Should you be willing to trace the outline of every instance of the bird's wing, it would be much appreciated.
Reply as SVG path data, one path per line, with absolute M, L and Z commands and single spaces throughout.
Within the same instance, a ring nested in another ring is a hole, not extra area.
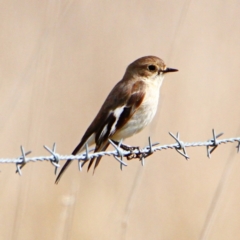
M 95 137 L 95 144 L 96 142 L 95 152 L 103 150 L 104 151 L 108 146 L 108 139 L 119 129 L 126 124 L 131 117 L 140 105 L 144 99 L 146 87 L 145 83 L 141 80 L 127 83 L 123 80 L 116 84 L 110 93 L 93 121 L 86 131 L 82 138 L 80 142 L 77 146 L 72 153 L 72 155 L 75 155 L 82 150 L 88 140 L 93 136 Z M 66 169 L 72 161 L 71 160 L 67 160 L 57 177 L 55 183 L 58 183 L 62 175 Z M 89 170 L 95 159 L 91 159 L 88 168 Z M 99 157 L 96 162 L 95 167 L 96 168 L 100 161 L 101 157 Z
M 124 91 L 122 95 L 117 92 L 114 94 L 110 94 L 109 96 L 117 98 L 125 95 L 124 94 L 128 93 L 124 100 L 125 100 L 124 104 L 119 104 L 112 107 L 111 105 L 111 110 L 107 112 L 109 112 L 108 116 L 105 120 L 100 128 L 96 132 L 96 138 L 95 136 L 96 145 L 95 152 L 101 151 L 105 151 L 109 144 L 108 140 L 114 133 L 120 129 L 126 124 L 143 101 L 145 94 L 145 83 L 142 81 L 136 81 L 134 84 L 130 85 L 130 89 L 127 90 L 130 92 Z M 94 167 L 94 171 L 95 170 L 103 156 L 99 156 L 96 160 Z M 88 170 L 89 170 L 95 159 L 94 158 L 89 161 Z M 110 99 L 106 102 L 116 102 L 111 100 L 114 99 Z M 119 92 L 119 86 L 118 88 Z M 114 88 L 113 91 L 114 93 Z

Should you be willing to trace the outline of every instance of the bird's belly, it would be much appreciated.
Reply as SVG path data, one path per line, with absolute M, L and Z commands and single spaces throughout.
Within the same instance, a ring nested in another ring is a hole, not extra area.
M 158 95 L 157 93 L 156 97 L 148 98 L 147 97 L 148 101 L 144 101 L 131 118 L 123 127 L 112 136 L 112 139 L 117 141 L 130 137 L 135 134 L 139 132 L 151 122 L 156 113 L 158 104 Z

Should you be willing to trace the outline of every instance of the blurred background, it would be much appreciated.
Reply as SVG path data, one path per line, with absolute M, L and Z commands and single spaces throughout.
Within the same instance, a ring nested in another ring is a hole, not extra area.
M 44 144 L 50 147 L 57 142 L 57 152 L 64 155 L 70 154 L 77 144 L 111 89 L 122 77 L 128 64 L 136 59 L 145 55 L 156 55 L 163 59 L 169 67 L 176 68 L 180 71 L 167 75 L 163 84 L 158 112 L 152 124 L 140 134 L 124 141 L 128 144 L 142 147 L 146 145 L 148 136 L 152 136 L 152 141 L 164 144 L 174 143 L 168 132 L 180 132 L 180 138 L 186 142 L 203 141 L 211 138 L 213 128 L 218 132 L 226 133 L 221 138 L 239 137 L 240 97 L 240 23 L 239 18 L 240 2 L 236 0 L 222 1 L 213 0 L 193 1 L 155 1 L 81 1 L 67 0 L 57 1 L 33 0 L 13 1 L 2 0 L 0 12 L 0 115 L 0 147 L 1 151 L 0 158 L 13 158 L 21 155 L 20 144 L 27 150 L 33 150 L 32 156 L 50 155 L 42 148 Z M 15 164 L 1 164 L 0 182 L 0 239 L 47 239 L 117 239 L 138 240 L 152 239 L 171 240 L 240 239 L 240 156 L 236 151 L 236 143 L 219 146 L 214 152 L 211 159 L 207 159 L 205 147 L 186 149 L 191 159 L 187 161 L 174 150 L 157 152 L 146 160 L 146 164 L 143 168 L 138 160 L 128 161 L 128 167 L 121 171 L 117 162 L 111 157 L 104 157 L 95 174 L 78 171 L 77 162 L 72 164 L 58 185 L 54 184 L 55 178 L 53 166 L 48 162 L 29 163 L 23 170 L 22 178 L 15 173 Z

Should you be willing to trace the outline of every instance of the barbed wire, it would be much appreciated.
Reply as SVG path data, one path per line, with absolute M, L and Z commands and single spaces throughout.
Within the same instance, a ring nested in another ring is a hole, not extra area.
M 210 158 L 213 151 L 221 144 L 237 142 L 236 148 L 238 153 L 240 152 L 240 137 L 218 140 L 218 138 L 224 134 L 222 133 L 216 135 L 214 129 L 212 131 L 212 138 L 204 142 L 194 142 L 190 143 L 181 141 L 179 133 L 175 135 L 169 132 L 170 136 L 177 142 L 167 145 L 156 146 L 160 143 L 152 143 L 150 136 L 148 139 L 148 146 L 141 149 L 138 147 L 134 147 L 123 144 L 122 141 L 118 143 L 109 139 L 109 141 L 115 149 L 114 151 L 105 151 L 101 152 L 91 153 L 94 149 L 89 149 L 87 143 L 85 146 L 85 152 L 81 154 L 77 155 L 61 155 L 56 152 L 56 146 L 55 142 L 52 149 L 46 146 L 43 147 L 51 154 L 50 156 L 30 157 L 25 157 L 31 153 L 31 151 L 26 152 L 22 146 L 20 147 L 21 151 L 21 156 L 17 158 L 11 159 L 0 159 L 0 163 L 12 163 L 16 164 L 16 172 L 20 175 L 22 175 L 21 168 L 29 162 L 46 161 L 50 161 L 55 168 L 55 175 L 60 166 L 59 163 L 62 160 L 78 160 L 78 165 L 81 172 L 82 166 L 84 162 L 96 157 L 103 156 L 113 156 L 120 164 L 120 169 L 128 165 L 122 160 L 126 156 L 127 160 L 134 159 L 139 159 L 144 167 L 144 160 L 155 152 L 167 149 L 174 149 L 180 154 L 187 160 L 189 157 L 186 151 L 186 147 L 198 147 L 205 146 L 207 149 L 207 157 Z

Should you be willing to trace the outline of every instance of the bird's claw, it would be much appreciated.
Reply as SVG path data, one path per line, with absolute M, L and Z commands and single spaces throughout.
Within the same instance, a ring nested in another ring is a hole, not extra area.
M 121 148 L 126 151 L 129 151 L 130 153 L 124 156 L 128 159 L 127 160 L 137 159 L 137 158 L 141 160 L 141 159 L 146 158 L 152 154 L 152 152 L 144 153 L 142 153 L 139 146 L 131 146 L 121 143 L 120 148 Z M 119 143 L 114 141 L 115 144 L 117 144 Z M 133 152 L 136 150 L 137 150 L 137 153 Z

